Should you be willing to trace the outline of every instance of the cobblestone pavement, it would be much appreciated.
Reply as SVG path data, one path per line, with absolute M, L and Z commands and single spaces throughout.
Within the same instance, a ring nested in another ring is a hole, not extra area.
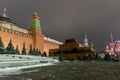
M 62 62 L 55 65 L 49 66 L 41 67 L 26 69 L 22 70 L 22 73 L 20 74 L 9 75 L 4 77 L 0 77 L 0 80 L 120 80 L 120 62 L 103 62 L 105 61 L 98 62 L 90 61 L 92 62 L 86 61 L 73 61 L 71 62 Z

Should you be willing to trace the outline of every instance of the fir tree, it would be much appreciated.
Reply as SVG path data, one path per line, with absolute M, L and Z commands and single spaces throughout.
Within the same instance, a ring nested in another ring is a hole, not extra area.
M 33 55 L 38 55 L 36 56 L 40 55 L 40 53 L 38 49 L 33 49 L 32 54 Z
M 38 52 L 39 52 L 39 55 L 41 55 L 40 49 Z
M 4 50 L 4 45 L 1 38 L 0 39 L 0 54 L 4 54 L 5 48 Z
M 9 54 L 15 54 L 14 45 L 13 47 L 12 41 L 11 39 L 7 47 L 6 48 L 6 53 Z
M 32 45 L 30 45 L 29 55 L 32 55 L 33 51 L 32 49 Z
M 32 52 L 32 55 L 35 55 L 35 47 Z
M 59 59 L 60 61 L 64 61 L 65 60 L 64 57 L 63 51 L 60 51 Z
M 38 55 L 36 56 L 40 55 L 38 49 L 38 47 L 35 51 L 35 55 Z
M 26 52 L 25 43 L 24 41 L 22 51 L 22 55 L 26 55 Z
M 16 54 L 20 54 L 18 47 L 18 46 L 17 44 L 15 51 Z

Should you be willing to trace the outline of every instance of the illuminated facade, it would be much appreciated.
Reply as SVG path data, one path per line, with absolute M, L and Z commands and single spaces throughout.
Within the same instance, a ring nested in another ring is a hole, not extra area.
M 30 27 L 30 29 L 29 30 L 22 28 L 14 23 L 11 19 L 7 17 L 6 13 L 6 9 L 4 9 L 4 13 L 0 16 L 0 36 L 2 39 L 4 45 L 6 48 L 10 40 L 12 40 L 12 42 L 15 48 L 17 45 L 21 53 L 23 45 L 24 42 L 25 44 L 25 45 L 27 53 L 29 52 L 30 46 L 31 44 L 33 49 L 37 49 L 41 51 L 42 53 L 45 52 L 46 52 L 47 56 L 49 56 L 49 49 L 54 49 L 59 47 L 59 45 L 63 44 L 60 42 L 45 36 L 45 34 L 44 36 L 41 29 L 40 20 L 40 19 L 36 11 L 32 16 L 32 21 Z
M 114 43 L 113 37 L 111 32 L 111 35 L 109 45 L 106 46 L 105 52 L 111 56 L 111 58 L 120 58 L 120 40 L 116 40 Z

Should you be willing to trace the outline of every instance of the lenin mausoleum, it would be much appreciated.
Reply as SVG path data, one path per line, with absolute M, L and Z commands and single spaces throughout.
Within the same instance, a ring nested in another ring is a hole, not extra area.
M 10 40 L 12 40 L 12 41 L 14 48 L 17 46 L 18 46 L 18 48 L 20 51 L 21 53 L 23 46 L 24 43 L 25 45 L 25 46 L 27 54 L 30 54 L 28 53 L 30 49 L 30 46 L 31 44 L 33 49 L 38 49 L 41 53 L 45 52 L 48 57 L 49 55 L 49 49 L 53 49 L 58 48 L 61 43 L 62 45 L 62 43 L 53 39 L 46 37 L 42 32 L 40 23 L 40 19 L 36 11 L 32 16 L 32 18 L 30 28 L 29 30 L 23 28 L 19 26 L 9 18 L 6 14 L 6 10 L 5 8 L 3 13 L 0 17 L 0 37 L 2 40 L 5 48 L 6 48 Z

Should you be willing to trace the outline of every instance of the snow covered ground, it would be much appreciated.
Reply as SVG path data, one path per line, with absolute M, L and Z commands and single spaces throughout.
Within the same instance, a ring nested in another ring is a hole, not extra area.
M 53 65 L 54 63 L 59 62 L 57 59 L 53 59 L 52 57 L 44 57 L 38 56 L 24 55 L 13 55 L 3 54 L 5 55 L 0 55 L 0 76 L 4 75 L 13 74 L 17 74 L 22 72 L 19 70 L 26 68 L 36 67 L 43 66 Z

